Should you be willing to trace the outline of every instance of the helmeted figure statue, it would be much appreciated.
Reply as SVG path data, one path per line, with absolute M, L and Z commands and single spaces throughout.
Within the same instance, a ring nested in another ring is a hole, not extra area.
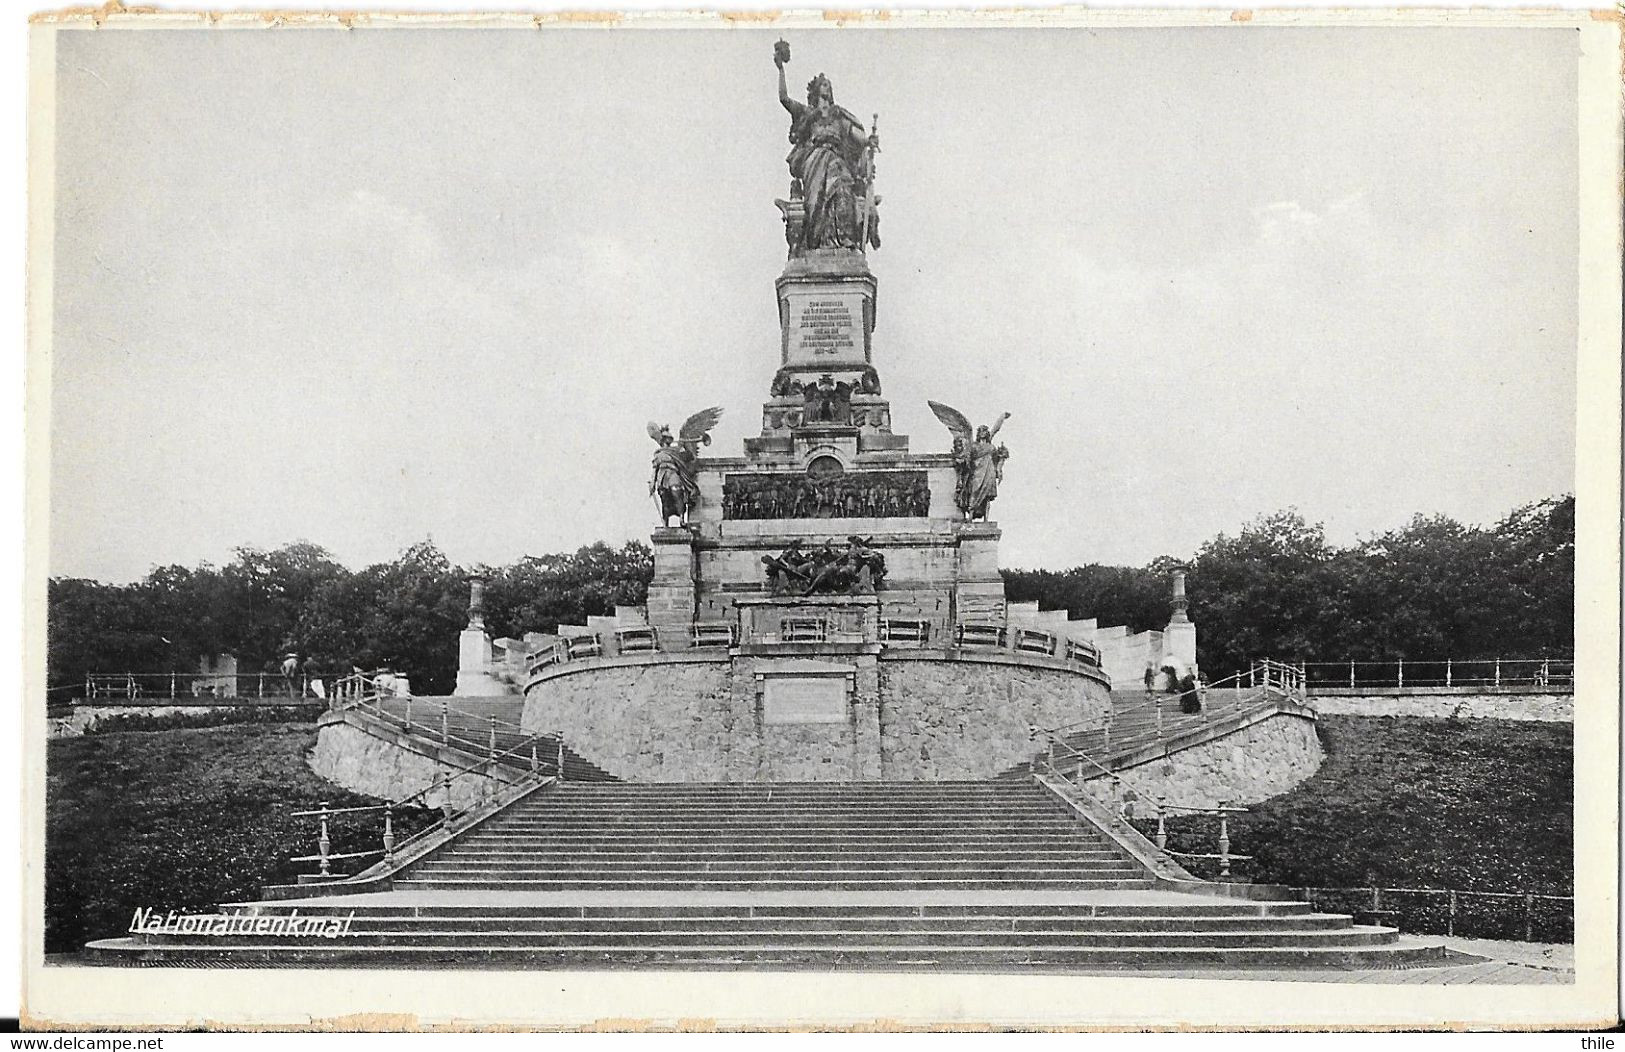
M 713 407 L 693 414 L 684 422 L 675 441 L 668 425 L 647 424 L 647 432 L 661 446 L 653 456 L 650 492 L 660 507 L 662 526 L 669 526 L 674 516 L 680 525 L 686 522 L 688 514 L 698 501 L 699 491 L 696 474 L 697 446 L 710 444 L 709 431 L 717 425 L 722 415 L 721 407 Z
M 786 160 L 804 203 L 804 216 L 798 244 L 791 247 L 793 252 L 832 247 L 860 249 L 868 245 L 879 247 L 878 218 L 872 183 L 874 150 L 878 148 L 878 135 L 866 132 L 857 118 L 834 102 L 832 83 L 821 73 L 808 84 L 806 105 L 789 97 L 783 67 L 789 56 L 788 45 L 781 41 L 775 48 L 780 102 L 792 117 L 790 140 L 794 147 Z
M 956 503 L 970 521 L 987 518 L 989 504 L 996 498 L 998 485 L 1002 478 L 1002 467 L 1009 454 L 1005 446 L 994 444 L 993 439 L 1011 414 L 1003 413 L 994 425 L 976 428 L 973 436 L 970 420 L 953 408 L 933 401 L 927 401 L 933 412 L 954 436 L 953 453 L 959 480 L 956 490 Z

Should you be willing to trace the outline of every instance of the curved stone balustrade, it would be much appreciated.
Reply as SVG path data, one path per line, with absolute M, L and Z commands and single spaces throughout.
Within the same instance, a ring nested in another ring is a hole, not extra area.
M 685 649 L 733 649 L 742 642 L 738 627 L 730 621 L 694 622 L 686 648 L 669 647 L 654 626 L 637 625 L 614 629 L 615 651 L 607 653 L 596 633 L 560 638 L 529 656 L 526 668 L 530 683 L 554 666 L 617 655 L 681 654 Z M 958 649 L 1011 651 L 1027 655 L 1054 657 L 1060 661 L 1100 670 L 1100 651 L 1092 644 L 1036 629 L 1009 626 L 1005 623 L 968 621 L 955 626 L 954 645 L 938 654 Z M 777 619 L 775 632 L 753 633 L 746 641 L 753 647 L 795 644 L 853 645 L 870 643 L 839 619 L 816 616 L 786 616 Z M 879 618 L 877 641 L 882 650 L 904 648 L 915 650 L 930 648 L 931 622 L 925 618 Z

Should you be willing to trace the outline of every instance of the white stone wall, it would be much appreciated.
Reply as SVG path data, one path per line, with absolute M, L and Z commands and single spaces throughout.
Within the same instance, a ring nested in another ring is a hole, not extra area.
M 1573 722 L 1573 694 L 1538 693 L 1446 694 L 1405 694 L 1329 695 L 1316 693 L 1307 701 L 1317 713 L 1348 715 L 1447 718 L 1471 718 L 1558 722 Z
M 1119 778 L 1137 791 L 1162 799 L 1167 804 L 1209 808 L 1217 805 L 1247 806 L 1290 790 L 1315 773 L 1325 757 L 1312 719 L 1282 712 L 1226 736 L 1117 772 Z M 1086 788 L 1096 797 L 1110 803 L 1118 793 L 1111 780 L 1103 777 L 1087 781 Z

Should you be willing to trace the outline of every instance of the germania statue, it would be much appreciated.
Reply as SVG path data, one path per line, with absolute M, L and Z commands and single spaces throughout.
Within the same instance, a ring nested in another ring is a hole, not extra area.
M 791 115 L 790 140 L 794 147 L 786 160 L 793 178 L 792 197 L 800 196 L 804 203 L 804 219 L 794 252 L 833 247 L 861 250 L 868 246 L 879 247 L 877 199 L 874 193 L 874 153 L 879 150 L 877 131 L 865 132 L 860 120 L 834 102 L 832 83 L 821 72 L 808 84 L 806 105 L 789 97 L 783 67 L 790 57 L 788 44 L 781 40 L 775 44 L 774 62 L 778 70 L 779 101 Z
M 990 427 L 985 425 L 975 429 L 974 434 L 969 420 L 956 409 L 933 401 L 928 401 L 928 406 L 953 435 L 953 453 L 958 479 L 956 502 L 968 521 L 987 518 L 989 505 L 997 496 L 998 485 L 1002 480 L 1003 464 L 1010 454 L 1004 444 L 995 445 L 993 439 L 1011 414 L 1006 412 Z
M 674 440 L 669 425 L 647 424 L 647 432 L 660 445 L 652 459 L 652 476 L 649 488 L 659 507 L 662 527 L 669 526 L 674 517 L 681 526 L 698 501 L 699 492 L 696 469 L 699 446 L 710 444 L 709 431 L 717 425 L 723 412 L 719 406 L 696 412 L 687 419 Z

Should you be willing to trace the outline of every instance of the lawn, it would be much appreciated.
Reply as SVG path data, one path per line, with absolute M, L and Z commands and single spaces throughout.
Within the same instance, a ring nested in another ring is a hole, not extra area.
M 106 733 L 48 742 L 46 861 L 46 951 L 51 953 L 72 952 L 89 940 L 123 933 L 135 908 L 199 910 L 229 900 L 256 897 L 261 884 L 291 882 L 297 872 L 314 872 L 314 864 L 289 865 L 286 858 L 316 852 L 315 821 L 289 815 L 325 801 L 336 807 L 379 802 L 341 790 L 311 773 L 303 758 L 316 739 L 313 723 L 249 723 L 202 728 Z M 378 816 L 369 815 L 335 827 L 334 852 L 378 848 Z M 409 817 L 403 825 L 422 824 L 422 815 Z

